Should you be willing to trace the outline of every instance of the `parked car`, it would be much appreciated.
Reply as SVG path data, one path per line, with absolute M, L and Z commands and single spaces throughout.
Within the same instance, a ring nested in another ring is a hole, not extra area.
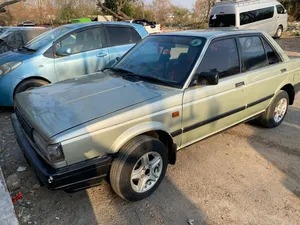
M 154 34 L 161 33 L 162 29 L 162 25 L 161 24 L 157 24 L 157 23 L 153 21 L 149 21 L 145 19 L 139 19 L 135 20 L 127 20 L 126 22 L 130 23 L 134 23 L 142 25 L 146 29 L 149 34 Z
M 16 114 L 12 115 L 12 121 L 19 144 L 24 154 L 44 184 L 53 189 L 63 189 L 67 191 L 74 191 L 93 186 L 100 183 L 103 178 L 107 177 L 116 193 L 126 200 L 134 201 L 143 199 L 153 193 L 164 178 L 168 164 L 174 164 L 176 160 L 176 151 L 202 139 L 247 120 L 258 118 L 265 127 L 271 128 L 279 126 L 284 119 L 289 105 L 293 104 L 295 94 L 300 88 L 300 58 L 291 60 L 269 35 L 257 31 L 207 32 L 190 31 L 149 36 L 130 51 L 111 68 L 92 75 L 66 81 L 21 93 L 16 96 Z M 251 39 L 251 46 L 245 45 L 247 39 Z
M 33 21 L 23 21 L 19 23 L 18 22 L 17 26 L 26 27 L 32 27 L 36 26 L 36 23 Z
M 223 30 L 226 29 L 257 29 L 262 30 L 266 32 L 270 35 L 276 38 L 280 38 L 282 34 L 287 28 L 287 22 L 288 18 L 286 9 L 282 5 L 282 4 L 275 0 L 268 0 L 264 1 L 256 0 L 239 0 L 231 1 L 226 0 L 222 1 L 218 1 L 212 9 L 210 14 L 209 27 L 214 29 L 218 28 Z
M 49 30 L 48 28 L 28 27 L 7 27 L 2 30 L 2 32 L 0 29 L 0 54 L 1 54 L 8 51 L 12 51 L 20 48 L 24 46 L 32 40 L 43 33 Z
M 116 58 L 123 55 L 139 41 L 148 35 L 147 31 L 140 25 L 114 22 L 101 23 L 97 22 L 93 23 L 81 23 L 62 26 L 51 30 L 41 35 L 25 46 L 17 51 L 5 53 L 0 56 L 0 106 L 12 106 L 14 97 L 16 94 L 32 88 L 91 73 L 103 68 L 108 64 L 112 64 Z
M 0 34 L 6 30 L 8 28 L 6 27 L 0 27 Z

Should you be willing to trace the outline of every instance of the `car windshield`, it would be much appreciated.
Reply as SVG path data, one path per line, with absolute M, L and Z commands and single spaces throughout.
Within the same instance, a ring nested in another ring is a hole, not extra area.
M 63 27 L 59 27 L 48 31 L 42 34 L 36 38 L 34 39 L 25 46 L 25 48 L 37 51 L 38 50 L 51 42 L 57 38 L 69 32 L 72 28 L 64 26 Z
M 127 76 L 133 76 L 148 80 L 150 82 L 154 82 L 175 87 L 182 88 L 186 81 L 205 45 L 206 39 L 202 37 L 176 36 L 172 35 L 158 35 L 156 36 L 150 36 L 135 47 L 116 64 L 112 69 L 123 72 Z
M 234 27 L 236 25 L 235 18 L 235 14 L 218 14 L 220 15 L 215 14 L 215 15 L 210 16 L 209 25 L 209 27 Z

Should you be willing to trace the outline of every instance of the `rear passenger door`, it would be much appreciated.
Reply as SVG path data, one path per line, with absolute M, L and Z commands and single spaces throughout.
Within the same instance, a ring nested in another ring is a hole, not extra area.
M 266 38 L 258 34 L 253 36 L 247 36 L 239 37 L 239 44 L 241 49 L 243 65 L 243 71 L 246 77 L 247 113 L 250 116 L 259 113 L 265 110 L 269 104 L 277 89 L 284 80 L 287 72 L 287 67 L 286 69 L 285 64 L 269 42 Z
M 106 24 L 105 26 L 107 39 L 109 56 L 109 64 L 106 66 L 110 66 L 112 65 L 116 62 L 116 58 L 123 56 L 126 53 L 138 42 L 142 39 L 138 32 L 132 27 L 131 26 L 121 25 Z
M 184 146 L 224 129 L 235 124 L 242 120 L 245 116 L 246 101 L 245 96 L 245 79 L 244 75 L 240 73 L 240 58 L 235 37 L 232 38 L 220 39 L 215 40 L 210 44 L 199 67 L 196 74 L 199 74 L 203 72 L 218 72 L 220 79 L 219 84 L 214 86 L 208 85 L 199 85 L 193 84 L 184 92 L 183 103 L 183 117 L 182 121 L 183 127 L 182 144 Z

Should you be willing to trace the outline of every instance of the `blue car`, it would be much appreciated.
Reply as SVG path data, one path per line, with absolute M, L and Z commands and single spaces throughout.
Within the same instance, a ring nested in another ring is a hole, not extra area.
M 51 30 L 39 36 L 24 47 L 16 51 L 7 52 L 0 55 L 0 106 L 12 106 L 14 97 L 17 94 L 33 88 L 95 72 L 114 63 L 117 58 L 122 56 L 138 42 L 149 34 L 141 25 L 118 22 L 93 22 L 91 23 L 82 23 L 65 25 Z

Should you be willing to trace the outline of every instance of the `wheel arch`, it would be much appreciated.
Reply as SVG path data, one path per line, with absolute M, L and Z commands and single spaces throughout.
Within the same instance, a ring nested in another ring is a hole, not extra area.
M 292 105 L 293 105 L 295 97 L 295 92 L 294 88 L 292 84 L 287 84 L 283 86 L 280 90 L 286 91 L 289 96 L 289 104 Z
M 33 79 L 42 80 L 48 82 L 49 84 L 53 83 L 47 79 L 43 77 L 37 76 L 29 76 L 31 77 L 27 77 L 19 82 L 15 87 L 13 93 L 13 97 L 15 96 L 15 92 L 20 85 L 24 82 L 30 80 L 35 80 Z
M 147 122 L 135 126 L 127 130 L 116 139 L 112 146 L 110 150 L 110 152 L 118 152 L 127 142 L 136 137 L 140 135 L 147 135 L 160 140 L 165 146 L 168 152 L 169 163 L 171 164 L 175 164 L 176 160 L 176 155 L 177 147 L 173 140 L 173 139 L 168 128 L 163 124 L 159 122 Z

